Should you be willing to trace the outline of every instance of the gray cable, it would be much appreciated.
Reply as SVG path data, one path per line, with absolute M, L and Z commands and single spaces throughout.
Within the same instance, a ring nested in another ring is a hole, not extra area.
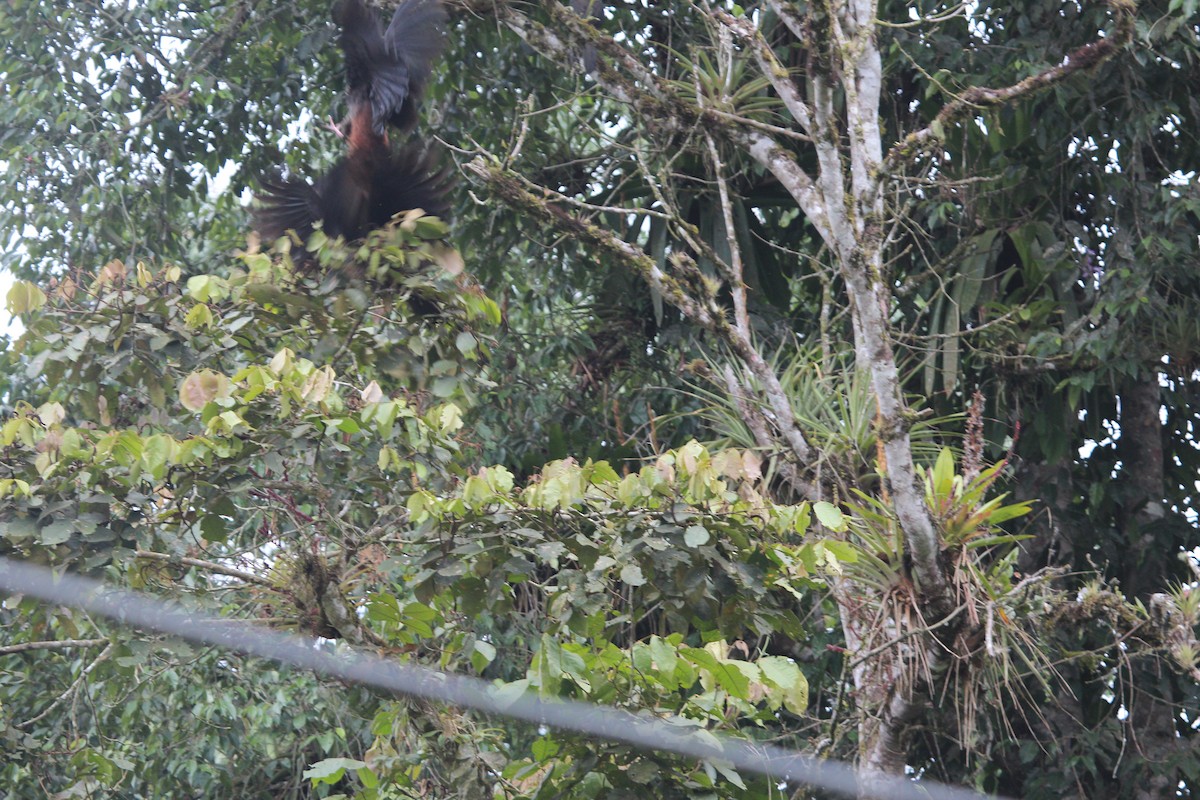
M 532 696 L 501 698 L 493 685 L 483 680 L 389 661 L 366 653 L 332 652 L 318 646 L 317 640 L 244 624 L 232 624 L 165 607 L 162 601 L 70 574 L 58 574 L 44 567 L 0 557 L 0 588 L 102 615 L 127 625 L 172 635 L 192 642 L 214 645 L 390 692 L 427 699 L 628 744 L 645 750 L 664 751 L 700 759 L 726 762 L 741 770 L 851 796 L 857 792 L 857 771 L 845 763 L 806 756 L 779 747 L 704 733 L 702 738 L 692 722 L 632 713 L 576 701 L 545 700 Z M 916 783 L 899 777 L 877 776 L 872 782 L 887 800 L 979 800 L 983 796 L 972 791 L 927 781 Z

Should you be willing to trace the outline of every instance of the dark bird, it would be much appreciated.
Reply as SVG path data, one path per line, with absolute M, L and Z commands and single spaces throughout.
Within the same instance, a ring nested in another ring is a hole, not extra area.
M 438 168 L 432 155 L 420 145 L 409 145 L 394 152 L 385 147 L 341 157 L 314 185 L 299 177 L 268 176 L 261 180 L 260 206 L 255 212 L 255 228 L 265 240 L 273 241 L 293 229 L 304 239 L 311 234 L 317 221 L 323 221 L 322 228 L 329 235 L 355 239 L 385 225 L 399 212 L 418 208 L 446 220 L 449 212 L 448 193 L 453 183 L 449 168 Z
M 375 137 L 386 137 L 386 125 L 405 131 L 411 130 L 417 122 L 417 108 L 430 74 L 432 61 L 442 52 L 446 11 L 438 0 L 405 0 L 396 9 L 386 31 L 382 31 L 379 16 L 359 0 L 341 0 L 335 6 L 332 17 L 343 28 L 340 43 L 346 58 L 346 75 L 350 128 L 350 149 L 365 145 Z
M 264 238 L 272 241 L 292 229 L 305 238 L 321 220 L 324 232 L 355 239 L 387 223 L 396 213 L 417 208 L 444 218 L 449 210 L 447 194 L 452 182 L 448 168 L 439 169 L 427 148 L 418 143 L 392 149 L 388 135 L 389 126 L 406 132 L 416 126 L 420 100 L 431 71 L 432 60 L 442 51 L 446 12 L 439 0 L 405 0 L 396 9 L 385 31 L 378 15 L 360 0 L 340 0 L 334 7 L 333 18 L 343 28 L 339 43 L 345 55 L 348 115 L 342 126 L 331 126 L 347 142 L 348 152 L 323 176 L 312 184 L 302 178 L 274 175 L 263 178 L 259 207 L 255 212 L 255 227 Z

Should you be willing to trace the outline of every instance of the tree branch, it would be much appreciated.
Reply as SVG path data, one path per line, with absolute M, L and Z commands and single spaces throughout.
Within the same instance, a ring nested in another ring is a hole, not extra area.
M 640 248 L 623 240 L 609 230 L 595 226 L 568 213 L 555 204 L 565 200 L 560 194 L 543 187 L 534 187 L 521 177 L 503 168 L 495 158 L 480 156 L 463 167 L 481 179 L 509 205 L 613 257 L 640 276 L 692 321 L 719 337 L 745 365 L 759 382 L 772 413 L 772 423 L 800 463 L 807 464 L 815 461 L 815 453 L 798 425 L 788 397 L 777 376 L 755 347 L 749 336 L 742 336 L 715 302 L 715 290 L 684 254 L 675 253 L 671 260 L 676 270 L 682 272 L 686 282 L 663 271 L 654 260 Z
M 970 87 L 939 112 L 929 126 L 913 132 L 891 148 L 884 163 L 884 173 L 891 173 L 920 154 L 938 145 L 945 137 L 946 129 L 950 124 L 975 112 L 1007 104 L 1057 84 L 1077 73 L 1090 69 L 1111 58 L 1133 38 L 1136 6 L 1132 0 L 1108 0 L 1108 6 L 1113 13 L 1115 28 L 1113 34 L 1077 48 L 1065 57 L 1062 63 L 1005 88 Z
M 542 5 L 556 27 L 553 32 L 515 11 L 505 2 L 497 0 L 489 6 L 500 21 L 531 47 L 566 68 L 579 69 L 578 58 L 574 55 L 580 46 L 593 45 L 600 54 L 612 60 L 619 70 L 600 58 L 592 75 L 600 86 L 616 99 L 630 106 L 634 112 L 655 122 L 657 126 L 672 132 L 695 126 L 701 127 L 745 150 L 778 179 L 824 238 L 829 241 L 830 231 L 826 202 L 809 175 L 799 166 L 794 155 L 784 148 L 759 125 L 742 123 L 738 118 L 716 110 L 703 108 L 679 96 L 672 86 L 648 70 L 623 47 L 581 19 L 556 0 L 546 0 Z M 560 33 L 571 38 L 571 43 L 565 42 Z
M 28 728 L 49 715 L 56 708 L 69 698 L 74 695 L 87 677 L 96 667 L 108 659 L 114 651 L 114 644 L 110 641 L 103 651 L 89 664 L 82 671 L 75 681 L 40 713 L 35 716 L 20 723 L 16 723 L 13 727 L 18 728 Z
M 145 550 L 138 550 L 134 553 L 137 558 L 160 561 L 199 568 L 211 572 L 238 578 L 244 581 L 274 589 L 275 587 L 269 579 L 241 570 L 214 562 Z
M 811 137 L 813 133 L 812 111 L 800 93 L 786 67 L 781 64 L 768 43 L 749 19 L 743 18 L 736 18 L 724 11 L 718 11 L 715 15 L 718 20 L 748 44 L 760 69 L 779 95 L 788 110 L 801 126 L 805 133 Z
M 36 650 L 65 649 L 79 647 L 93 647 L 109 643 L 109 638 L 96 638 L 94 639 L 72 639 L 37 641 L 27 642 L 19 644 L 0 647 L 0 656 Z
M 769 452 L 774 448 L 778 445 L 768 431 L 768 421 L 758 404 L 753 401 L 749 394 L 737 380 L 730 365 L 726 365 L 722 375 L 731 398 L 759 447 Z M 800 477 L 799 470 L 796 464 L 786 459 L 779 459 L 779 473 L 788 484 L 802 497 L 814 501 L 820 497 L 817 485 Z

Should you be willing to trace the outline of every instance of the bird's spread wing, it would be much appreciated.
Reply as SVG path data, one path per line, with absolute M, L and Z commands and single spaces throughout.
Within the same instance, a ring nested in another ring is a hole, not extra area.
M 440 0 L 403 0 L 394 13 L 385 35 L 389 49 L 407 64 L 414 81 L 422 84 L 429 77 L 433 60 L 440 55 L 444 46 L 444 30 L 447 17 L 445 9 Z
M 405 0 L 396 9 L 386 32 L 382 31 L 377 14 L 360 0 L 341 0 L 335 8 L 334 19 L 342 27 L 341 46 L 346 56 L 347 90 L 351 106 L 369 104 L 374 134 L 382 136 L 388 123 L 404 128 L 416 123 L 416 113 L 413 103 L 428 77 L 432 61 L 441 51 L 446 13 L 439 0 Z
M 327 234 L 355 239 L 389 222 L 396 213 L 419 208 L 445 219 L 449 210 L 447 196 L 452 184 L 451 170 L 439 166 L 426 148 L 414 144 L 392 152 L 383 133 L 389 124 L 406 129 L 416 123 L 418 98 L 429 76 L 432 61 L 442 50 L 446 12 L 440 0 L 401 0 L 385 32 L 376 11 L 361 0 L 337 0 L 333 19 L 343 28 L 340 43 L 346 57 L 347 92 L 352 128 L 348 136 L 349 152 L 313 185 L 304 180 L 275 173 L 262 178 L 254 226 L 264 238 L 274 240 L 292 229 L 306 238 L 320 219 Z
M 454 183 L 452 170 L 447 166 L 438 166 L 436 157 L 429 151 L 413 144 L 388 155 L 386 163 L 379 165 L 372 179 L 372 225 L 377 227 L 385 224 L 398 212 L 419 209 L 448 221 L 450 207 L 448 195 Z
M 307 236 L 312 230 L 314 223 L 322 218 L 320 198 L 315 188 L 300 178 L 285 178 L 277 173 L 261 178 L 261 187 L 258 197 L 260 205 L 254 212 L 255 228 L 265 240 L 272 241 L 282 236 L 289 230 L 294 230 L 302 236 Z

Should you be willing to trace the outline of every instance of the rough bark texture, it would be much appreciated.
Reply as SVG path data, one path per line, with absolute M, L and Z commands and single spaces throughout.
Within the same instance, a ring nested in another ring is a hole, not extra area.
M 1164 459 L 1160 388 L 1157 373 L 1150 373 L 1134 383 L 1121 396 L 1121 435 L 1119 444 L 1123 465 L 1121 478 L 1127 485 L 1131 512 L 1127 524 L 1131 545 L 1141 556 L 1143 568 L 1128 575 L 1124 589 L 1132 597 L 1146 597 L 1168 572 L 1165 561 L 1175 558 L 1175 553 L 1155 552 L 1153 528 L 1165 515 Z M 1184 743 L 1177 735 L 1174 704 L 1168 699 L 1159 698 L 1157 691 L 1147 691 L 1128 698 L 1130 713 L 1127 729 L 1140 754 L 1151 761 L 1166 761 L 1177 755 Z M 1136 800 L 1149 800 L 1172 795 L 1176 781 L 1168 770 L 1159 768 L 1146 786 L 1137 789 Z
M 1166 567 L 1166 561 L 1175 557 L 1174 553 L 1155 552 L 1153 527 L 1165 517 L 1164 459 L 1160 388 L 1157 373 L 1151 373 L 1131 385 L 1121 396 L 1121 404 L 1119 448 L 1123 465 L 1119 478 L 1125 485 L 1128 510 L 1126 526 L 1131 545 L 1141 556 L 1141 567 L 1126 578 L 1126 592 L 1134 597 L 1148 594 L 1161 580 L 1161 576 L 1170 572 Z
M 1016 483 L 1015 494 L 1020 497 L 1039 497 L 1041 502 L 1029 524 L 1028 532 L 1034 537 L 1020 543 L 1019 568 L 1024 573 L 1030 573 L 1047 566 L 1057 567 L 1071 564 L 1074 556 L 1075 531 L 1077 522 L 1071 493 L 1060 487 L 1071 487 L 1069 462 L 1060 461 L 1051 463 L 1017 463 L 1015 471 Z

